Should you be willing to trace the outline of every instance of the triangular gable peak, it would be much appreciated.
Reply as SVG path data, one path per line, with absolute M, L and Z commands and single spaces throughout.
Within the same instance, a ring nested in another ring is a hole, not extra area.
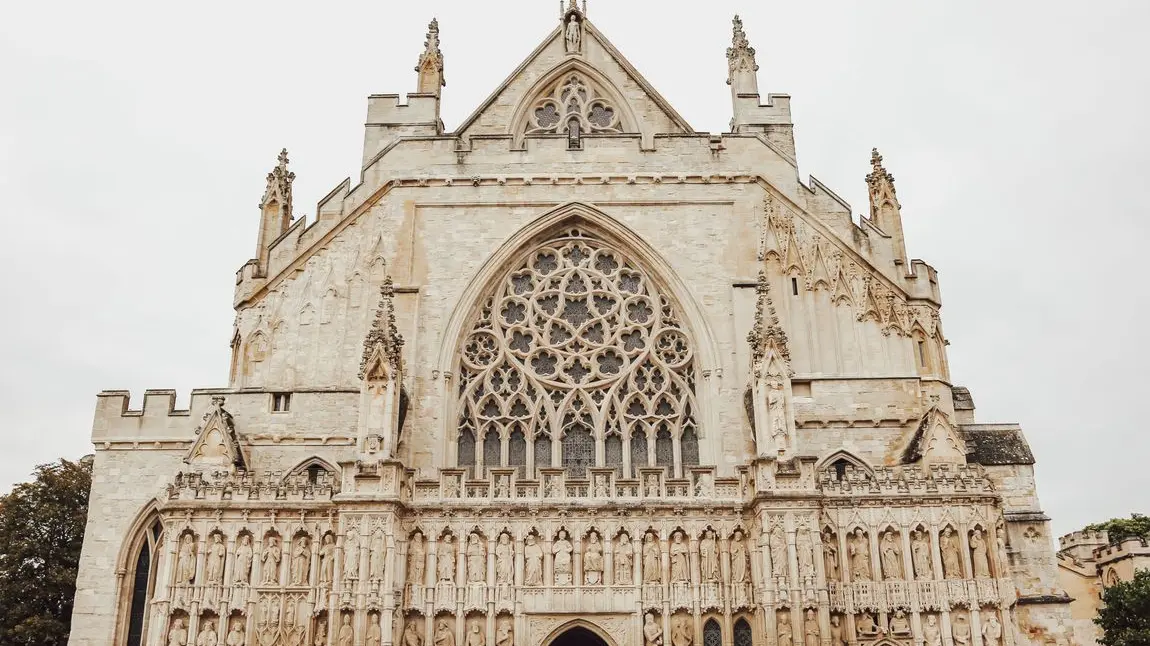
M 921 462 L 928 465 L 941 463 L 966 464 L 969 450 L 966 442 L 959 430 L 937 406 L 932 406 L 921 419 L 911 440 L 904 453 L 903 463 L 912 463 Z
M 194 467 L 201 468 L 224 468 L 230 470 L 234 468 L 246 468 L 246 460 L 242 452 L 231 414 L 224 409 L 225 398 L 221 396 L 212 398 L 212 408 L 203 417 L 202 423 L 195 431 L 197 437 L 185 457 L 185 462 Z
M 655 134 L 695 132 L 692 128 L 584 15 L 577 7 L 567 7 L 560 24 L 543 42 L 456 131 L 455 135 L 465 140 L 476 136 L 511 135 L 517 147 L 522 147 L 529 136 L 567 135 L 571 117 L 575 117 L 581 128 L 580 134 L 622 134 L 641 135 L 644 147 L 651 147 Z

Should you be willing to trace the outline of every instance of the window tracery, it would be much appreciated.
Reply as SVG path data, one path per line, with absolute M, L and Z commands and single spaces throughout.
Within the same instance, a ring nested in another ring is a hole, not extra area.
M 577 139 L 581 133 L 622 133 L 619 110 L 581 74 L 574 72 L 561 78 L 556 86 L 533 104 L 529 112 L 526 134 L 566 134 Z
M 498 467 L 503 454 L 514 467 L 519 454 L 513 441 L 507 452 L 489 447 L 519 431 L 524 439 L 523 455 L 533 459 L 526 471 L 552 465 L 552 441 L 560 442 L 556 460 L 575 477 L 583 477 L 601 454 L 608 466 L 621 466 L 629 456 L 633 470 L 648 465 L 647 428 L 656 432 L 656 455 L 659 466 L 675 467 L 676 444 L 685 437 L 689 445 L 685 454 L 697 464 L 694 346 L 670 302 L 646 272 L 625 253 L 575 227 L 565 231 L 519 258 L 481 307 L 461 346 L 457 416 L 458 465 L 471 466 L 475 459 L 475 429 L 483 429 L 483 466 Z

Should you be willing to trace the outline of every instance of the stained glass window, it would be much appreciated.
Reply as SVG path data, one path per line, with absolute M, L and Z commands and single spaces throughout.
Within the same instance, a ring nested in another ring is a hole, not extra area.
M 547 468 L 552 466 L 552 457 L 551 442 L 549 437 L 544 435 L 538 435 L 534 441 L 534 462 L 536 468 Z
M 616 434 L 612 434 L 606 438 L 604 445 L 605 453 L 605 466 L 613 468 L 620 474 L 623 463 L 622 442 L 620 437 Z
M 717 621 L 713 619 L 708 619 L 704 626 L 703 633 L 703 646 L 721 646 L 721 629 Z
M 684 466 L 696 466 L 700 464 L 699 459 L 699 448 L 697 435 L 693 427 L 689 426 L 683 430 L 680 440 L 681 461 Z
M 501 466 L 501 440 L 498 431 L 491 429 L 484 434 L 483 450 L 484 464 L 486 468 L 498 467 Z
M 148 605 L 154 593 L 154 566 L 162 535 L 162 524 L 157 520 L 142 538 L 132 577 L 132 587 L 127 630 L 125 642 L 126 646 L 142 646 L 148 617 Z
M 510 434 L 508 451 L 509 459 L 509 466 L 518 468 L 519 476 L 525 476 L 526 462 L 526 441 L 523 431 L 516 429 Z
M 458 440 L 458 465 L 461 467 L 469 467 L 474 466 L 476 461 L 475 446 L 475 438 L 470 429 L 465 429 L 461 431 Z
M 562 448 L 562 466 L 567 469 L 569 476 L 575 478 L 581 478 L 586 477 L 587 467 L 594 466 L 595 454 L 595 445 L 589 428 L 579 424 L 568 429 L 563 439 Z
M 734 646 L 753 646 L 753 636 L 751 628 L 746 619 L 741 618 L 735 623 L 733 631 L 734 641 Z
M 665 425 L 661 425 L 656 435 L 656 465 L 670 467 L 674 465 L 674 456 L 672 436 L 670 431 Z

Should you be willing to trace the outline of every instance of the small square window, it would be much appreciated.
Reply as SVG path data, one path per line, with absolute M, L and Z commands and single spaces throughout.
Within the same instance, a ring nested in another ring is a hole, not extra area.
M 272 412 L 289 412 L 291 403 L 291 393 L 272 393 Z

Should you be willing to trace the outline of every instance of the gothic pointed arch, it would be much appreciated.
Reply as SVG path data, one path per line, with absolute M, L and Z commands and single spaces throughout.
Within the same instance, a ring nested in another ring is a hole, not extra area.
M 301 477 L 306 475 L 307 482 L 312 485 L 325 484 L 321 481 L 330 480 L 330 486 L 334 489 L 339 490 L 340 469 L 327 460 L 318 456 L 312 456 L 304 460 L 288 471 L 284 478 L 285 483 L 297 476 Z
M 597 646 L 616 646 L 617 642 L 606 630 L 589 620 L 580 618 L 565 623 L 551 631 L 540 643 L 545 646 L 574 646 L 574 644 L 591 644 Z
M 570 119 L 578 120 L 581 133 L 642 133 L 642 125 L 630 104 L 611 80 L 581 59 L 572 58 L 564 61 L 542 77 L 520 100 L 509 123 L 510 132 L 517 146 L 522 146 L 525 137 L 532 134 L 567 133 Z
M 147 634 L 148 622 L 151 617 L 150 602 L 155 592 L 157 571 L 161 555 L 164 529 L 158 509 L 158 502 L 153 499 L 144 505 L 133 521 L 123 541 L 117 559 L 117 572 L 121 573 L 119 584 L 114 645 L 119 646 L 141 646 Z
M 833 469 L 836 473 L 837 477 L 842 478 L 845 472 L 845 468 L 848 466 L 852 467 L 860 472 L 872 477 L 874 473 L 873 469 L 867 462 L 850 452 L 845 450 L 837 450 L 822 458 L 818 463 L 816 467 L 816 471 L 821 471 L 828 468 Z
M 680 444 L 685 438 L 693 445 L 688 453 L 696 463 L 695 443 L 705 435 L 704 398 L 699 396 L 702 373 L 716 364 L 712 338 L 695 303 L 669 268 L 640 238 L 604 214 L 583 204 L 571 204 L 538 218 L 497 251 L 472 282 L 448 324 L 441 357 L 442 371 L 457 380 L 452 391 L 444 436 L 447 452 L 461 466 L 471 466 L 474 444 L 493 430 L 505 436 L 510 423 L 523 432 L 536 468 L 555 462 L 581 477 L 589 466 L 604 466 L 607 438 L 624 430 L 651 428 L 666 445 L 667 459 L 658 463 L 682 473 Z

